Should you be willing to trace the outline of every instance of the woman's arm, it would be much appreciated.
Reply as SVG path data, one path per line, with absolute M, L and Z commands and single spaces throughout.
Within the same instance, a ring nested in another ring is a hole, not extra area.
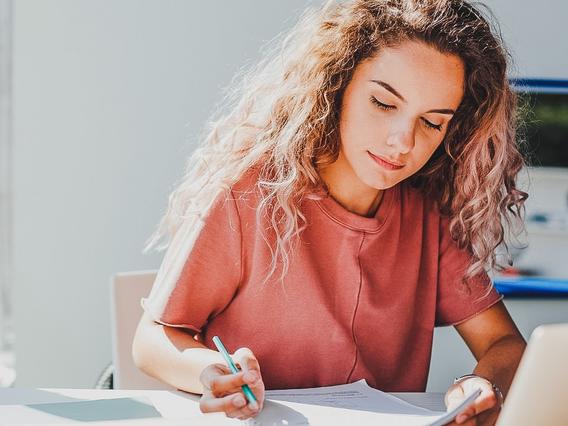
M 473 374 L 481 377 L 498 386 L 504 396 L 506 396 L 526 346 L 526 343 L 510 316 L 502 301 L 470 319 L 455 326 L 478 362 Z M 467 426 L 480 424 L 491 425 L 495 423 L 499 410 L 499 399 L 493 390 L 490 383 L 485 380 L 474 377 L 463 380 L 451 386 L 447 392 L 445 398 L 449 410 L 456 405 L 472 390 L 478 387 L 482 388 L 482 393 L 476 400 L 474 405 L 457 418 L 451 425 L 462 424 Z
M 208 366 L 212 364 L 224 364 L 224 360 L 219 352 L 210 349 L 198 340 L 199 335 L 192 335 L 189 330 L 179 328 L 164 326 L 156 322 L 145 312 L 137 328 L 133 343 L 132 353 L 135 364 L 145 373 L 178 389 L 198 394 L 203 394 L 203 387 L 200 381 L 200 374 Z
M 509 314 L 503 302 L 499 302 L 483 312 L 464 322 L 454 326 L 463 339 L 478 362 L 473 373 L 489 380 L 497 385 L 506 397 L 515 373 L 526 346 L 526 343 Z
M 198 334 L 192 334 L 186 329 L 164 326 L 156 322 L 145 312 L 136 331 L 133 343 L 132 352 L 135 364 L 147 374 L 186 392 L 201 394 L 200 405 L 201 412 L 225 412 L 226 416 L 242 419 L 256 416 L 263 409 L 265 387 L 262 379 L 258 362 L 251 350 L 247 348 L 239 348 L 231 356 L 242 371 L 233 374 L 224 364 L 224 360 L 219 352 L 210 349 L 200 342 Z M 258 401 L 248 403 L 242 392 L 243 384 L 248 384 Z

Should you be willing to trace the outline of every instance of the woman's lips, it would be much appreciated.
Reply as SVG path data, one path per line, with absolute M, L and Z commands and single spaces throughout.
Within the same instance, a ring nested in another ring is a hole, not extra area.
M 399 170 L 404 167 L 404 165 L 396 164 L 397 163 L 392 163 L 385 159 L 381 157 L 375 155 L 368 151 L 367 151 L 370 157 L 378 164 L 384 168 L 388 169 L 389 170 Z

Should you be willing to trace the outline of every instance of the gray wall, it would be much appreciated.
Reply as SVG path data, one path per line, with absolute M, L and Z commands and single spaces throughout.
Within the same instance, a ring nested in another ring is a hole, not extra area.
M 14 174 L 14 245 L 15 265 L 14 300 L 18 386 L 91 387 L 111 357 L 109 327 L 109 276 L 118 271 L 157 268 L 160 256 L 140 254 L 144 242 L 153 230 L 165 206 L 174 182 L 179 178 L 192 145 L 187 141 L 198 132 L 219 97 L 220 88 L 228 84 L 236 71 L 247 62 L 258 57 L 259 45 L 290 25 L 304 1 L 268 2 L 257 1 L 219 2 L 112 0 L 17 0 L 14 13 Z
M 192 150 L 191 137 L 198 132 L 219 96 L 219 91 L 242 65 L 258 57 L 259 45 L 290 25 L 306 1 L 269 2 L 248 0 L 207 2 L 143 0 L 17 0 L 14 7 L 14 299 L 18 386 L 91 387 L 111 356 L 109 326 L 109 276 L 118 271 L 157 268 L 159 255 L 142 256 L 141 248 L 165 208 L 167 195 L 183 170 L 185 159 Z M 566 46 L 554 35 L 568 11 L 567 3 L 557 0 L 546 6 L 527 1 L 494 1 L 496 14 L 502 19 L 504 31 L 518 57 L 520 72 L 533 76 L 566 77 L 568 73 Z
M 518 69 L 511 74 L 530 77 L 568 78 L 568 45 L 561 29 L 565 28 L 568 17 L 568 3 L 562 0 L 544 0 L 536 2 L 529 0 L 488 0 L 483 2 L 490 7 L 500 24 L 501 31 L 508 47 L 513 55 Z

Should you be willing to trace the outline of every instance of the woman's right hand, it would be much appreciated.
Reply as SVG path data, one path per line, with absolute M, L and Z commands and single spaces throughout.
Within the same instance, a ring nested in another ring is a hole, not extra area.
M 206 367 L 200 375 L 200 380 L 203 386 L 203 392 L 200 402 L 200 409 L 203 413 L 216 412 L 224 412 L 227 417 L 236 418 L 243 420 L 257 415 L 263 409 L 265 388 L 261 375 L 259 363 L 250 349 L 246 348 L 240 348 L 231 356 L 241 371 L 234 374 L 223 364 L 212 364 Z M 247 383 L 257 400 L 256 404 L 248 403 L 241 386 Z

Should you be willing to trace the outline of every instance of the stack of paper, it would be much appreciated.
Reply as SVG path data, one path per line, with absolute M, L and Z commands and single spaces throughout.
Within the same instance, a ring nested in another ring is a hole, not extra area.
M 443 425 L 449 422 L 479 395 L 480 391 L 470 396 L 458 407 L 450 412 L 431 411 L 408 403 L 391 395 L 377 390 L 368 386 L 364 379 L 354 383 L 342 385 L 319 388 L 267 391 L 267 399 L 263 411 L 254 419 L 249 420 L 250 425 L 343 425 L 347 424 L 368 425 L 377 425 L 434 426 Z

